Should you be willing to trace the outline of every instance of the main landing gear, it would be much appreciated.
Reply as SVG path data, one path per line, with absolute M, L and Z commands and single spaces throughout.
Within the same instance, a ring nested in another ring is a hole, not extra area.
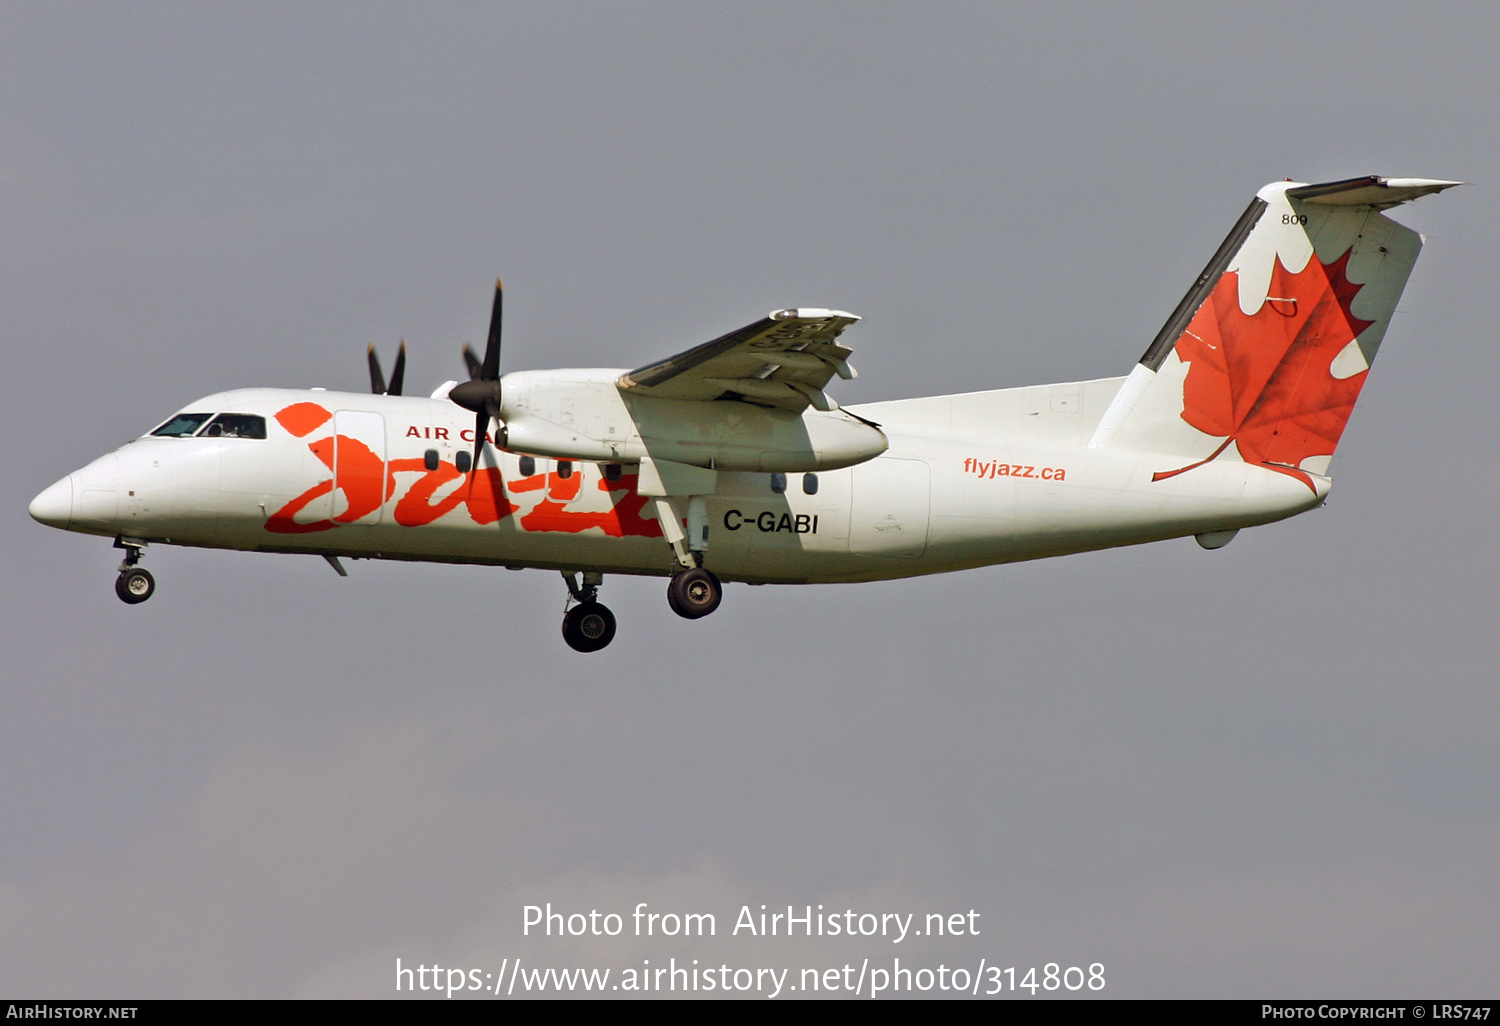
M 669 496 L 655 499 L 657 519 L 673 552 L 677 569 L 668 586 L 667 597 L 670 608 L 683 618 L 696 619 L 709 615 L 717 609 L 723 598 L 722 584 L 714 573 L 703 566 L 709 539 L 709 525 L 705 495 L 691 495 L 687 501 L 686 517 L 682 517 L 679 503 Z
M 723 597 L 722 584 L 714 573 L 699 566 L 679 573 L 669 581 L 667 593 L 668 604 L 679 616 L 689 619 L 696 619 L 709 615 L 717 609 Z
M 569 594 L 561 629 L 564 640 L 575 651 L 587 653 L 601 650 L 610 644 L 616 634 L 616 620 L 612 612 L 598 600 L 598 591 L 603 579 L 603 573 L 591 572 L 577 573 L 563 572 L 562 576 L 568 588 Z M 714 612 L 722 602 L 723 590 L 721 582 L 713 572 L 699 566 L 681 571 L 670 580 L 667 592 L 669 606 L 680 616 L 689 619 L 702 618 Z
M 596 572 L 584 572 L 580 587 L 576 575 L 564 572 L 563 577 L 569 589 L 569 601 L 578 603 L 565 611 L 562 626 L 562 632 L 565 642 L 576 651 L 588 653 L 603 650 L 613 639 L 616 632 L 616 621 L 612 612 L 596 599 L 603 575 Z
M 125 549 L 126 555 L 119 568 L 119 574 L 115 586 L 116 595 L 124 602 L 132 605 L 144 602 L 151 597 L 155 589 L 154 577 L 146 570 L 137 565 L 141 557 L 145 542 L 117 538 L 115 547 Z

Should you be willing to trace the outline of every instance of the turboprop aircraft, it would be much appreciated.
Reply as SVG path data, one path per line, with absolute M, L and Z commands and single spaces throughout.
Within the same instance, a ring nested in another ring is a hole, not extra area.
M 372 393 L 254 388 L 217 393 L 192 402 L 150 432 L 57 481 L 31 501 L 30 514 L 44 525 L 112 538 L 125 553 L 115 589 L 125 603 L 145 602 L 156 588 L 140 557 L 150 543 L 318 555 L 343 576 L 342 558 L 418 560 L 560 570 L 568 587 L 562 635 L 575 651 L 600 651 L 615 636 L 615 617 L 597 598 L 606 573 L 668 576 L 667 601 L 684 618 L 706 617 L 720 605 L 723 581 L 768 584 L 855 582 L 921 575 L 1187 536 L 1213 550 L 1243 530 L 1319 507 L 1330 492 L 1329 464 L 1421 246 L 1421 236 L 1384 216 L 1387 209 L 1460 182 L 1370 177 L 1317 184 L 1277 182 L 1260 190 L 1128 376 L 841 407 L 824 389 L 834 377 L 855 377 L 842 336 L 858 317 L 831 309 L 787 308 L 671 357 L 633 369 L 500 371 L 502 290 L 497 284 L 484 357 L 463 349 L 470 380 L 446 382 L 427 398 L 403 396 L 404 343 L 387 382 L 372 346 L 368 356 Z

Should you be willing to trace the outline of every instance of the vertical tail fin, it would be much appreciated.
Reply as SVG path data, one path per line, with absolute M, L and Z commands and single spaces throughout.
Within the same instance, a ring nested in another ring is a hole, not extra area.
M 1170 478 L 1216 458 L 1237 458 L 1294 476 L 1313 487 L 1309 474 L 1324 475 L 1422 244 L 1420 235 L 1383 216 L 1382 210 L 1461 183 L 1435 180 L 1368 177 L 1314 185 L 1277 183 L 1263 187 L 1147 350 L 1099 424 L 1090 446 L 1118 446 L 1170 456 L 1154 479 Z

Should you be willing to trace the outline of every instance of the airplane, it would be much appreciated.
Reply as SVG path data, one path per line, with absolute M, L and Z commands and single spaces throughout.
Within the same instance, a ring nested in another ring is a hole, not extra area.
M 756 585 L 857 582 L 909 577 L 1190 536 L 1206 549 L 1221 548 L 1243 530 L 1320 507 L 1330 491 L 1330 461 L 1422 245 L 1421 235 L 1384 216 L 1387 209 L 1461 182 L 1369 176 L 1323 183 L 1277 182 L 1261 188 L 1137 363 L 1122 377 L 841 406 L 825 390 L 831 379 L 856 376 L 841 336 L 859 317 L 833 309 L 789 308 L 639 369 L 500 370 L 503 290 L 497 281 L 484 356 L 464 347 L 468 381 L 447 381 L 427 398 L 404 396 L 405 344 L 387 381 L 373 346 L 367 351 L 371 393 L 253 388 L 216 393 L 190 403 L 151 431 L 52 484 L 30 503 L 29 514 L 44 525 L 109 538 L 125 552 L 115 591 L 129 605 L 148 600 L 156 583 L 139 561 L 149 543 L 321 556 L 343 577 L 343 558 L 469 563 L 560 571 L 567 586 L 562 635 L 576 652 L 602 651 L 616 635 L 616 618 L 598 597 L 605 574 L 666 576 L 669 607 L 684 619 L 707 617 L 721 604 L 724 581 Z

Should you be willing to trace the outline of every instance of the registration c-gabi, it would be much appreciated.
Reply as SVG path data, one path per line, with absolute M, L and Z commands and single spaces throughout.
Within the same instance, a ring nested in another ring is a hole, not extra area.
M 739 530 L 742 526 L 753 525 L 763 533 L 788 532 L 798 534 L 818 533 L 819 515 L 780 513 L 770 510 L 763 511 L 756 515 L 743 514 L 738 508 L 726 511 L 723 520 L 724 527 L 731 531 Z

